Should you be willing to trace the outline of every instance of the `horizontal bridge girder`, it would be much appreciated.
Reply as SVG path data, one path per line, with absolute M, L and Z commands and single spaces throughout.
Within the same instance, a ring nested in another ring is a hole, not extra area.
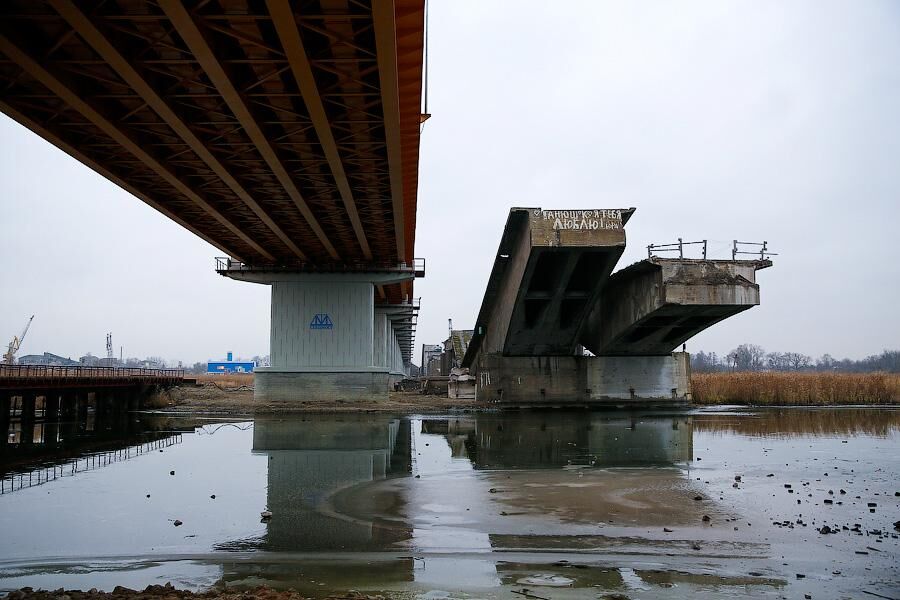
M 596 355 L 667 355 L 699 332 L 722 320 L 759 304 L 759 288 L 755 281 L 755 271 L 770 265 L 770 261 L 715 261 L 654 258 L 637 263 L 613 275 L 604 289 L 599 304 L 593 309 L 581 338 L 581 344 Z

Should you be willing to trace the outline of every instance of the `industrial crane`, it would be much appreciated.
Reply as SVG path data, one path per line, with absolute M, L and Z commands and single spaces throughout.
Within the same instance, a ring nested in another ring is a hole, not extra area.
M 20 336 L 14 336 L 12 340 L 9 344 L 7 352 L 4 354 L 2 363 L 7 364 L 15 364 L 15 356 L 19 349 L 26 335 L 34 316 L 33 314 L 26 324 Z

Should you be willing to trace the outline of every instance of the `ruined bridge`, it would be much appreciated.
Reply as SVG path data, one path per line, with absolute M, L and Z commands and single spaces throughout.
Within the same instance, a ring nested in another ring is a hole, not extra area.
M 510 211 L 471 340 L 461 364 L 477 375 L 479 399 L 507 404 L 572 404 L 685 403 L 691 396 L 689 355 L 675 350 L 694 335 L 720 321 L 760 303 L 756 272 L 773 264 L 762 252 L 756 260 L 717 260 L 652 257 L 612 273 L 627 244 L 624 227 L 635 209 L 550 211 L 533 208 L 515 208 Z

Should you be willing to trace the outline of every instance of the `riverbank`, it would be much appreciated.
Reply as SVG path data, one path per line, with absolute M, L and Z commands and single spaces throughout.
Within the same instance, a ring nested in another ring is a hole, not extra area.
M 731 372 L 727 373 L 697 373 L 692 376 L 693 406 L 733 405 L 752 406 L 791 406 L 900 405 L 900 375 L 881 373 L 856 374 L 852 373 Z M 388 400 L 354 401 L 334 401 L 315 399 L 300 399 L 288 406 L 283 403 L 266 403 L 254 399 L 253 374 L 198 376 L 197 385 L 187 385 L 171 389 L 154 398 L 148 407 L 178 414 L 248 415 L 258 413 L 329 412 L 382 412 L 398 414 L 485 410 L 496 406 L 468 400 L 450 399 L 444 396 L 426 395 L 416 392 L 390 392 Z
M 181 414 L 202 414 L 236 416 L 258 413 L 269 414 L 308 412 L 381 412 L 397 414 L 426 413 L 444 413 L 452 411 L 467 411 L 486 407 L 469 400 L 450 399 L 442 396 L 425 395 L 415 392 L 390 392 L 388 400 L 336 401 L 309 399 L 300 399 L 288 406 L 283 403 L 268 403 L 254 399 L 254 389 L 243 384 L 237 387 L 230 387 L 226 385 L 205 383 L 195 386 L 184 386 L 170 389 L 154 398 L 148 407 L 170 413 Z

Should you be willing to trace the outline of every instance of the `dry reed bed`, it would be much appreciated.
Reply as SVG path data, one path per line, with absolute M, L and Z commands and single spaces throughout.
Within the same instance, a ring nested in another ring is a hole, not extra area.
M 729 404 L 822 406 L 848 404 L 900 404 L 900 374 L 878 373 L 839 373 L 819 372 L 803 373 L 781 372 L 730 372 L 726 373 L 694 373 L 691 378 L 694 403 L 704 405 Z
M 236 388 L 244 386 L 253 386 L 254 382 L 254 377 L 253 373 L 224 373 L 222 374 L 201 374 L 196 376 L 198 384 L 204 384 L 211 383 L 221 388 Z

